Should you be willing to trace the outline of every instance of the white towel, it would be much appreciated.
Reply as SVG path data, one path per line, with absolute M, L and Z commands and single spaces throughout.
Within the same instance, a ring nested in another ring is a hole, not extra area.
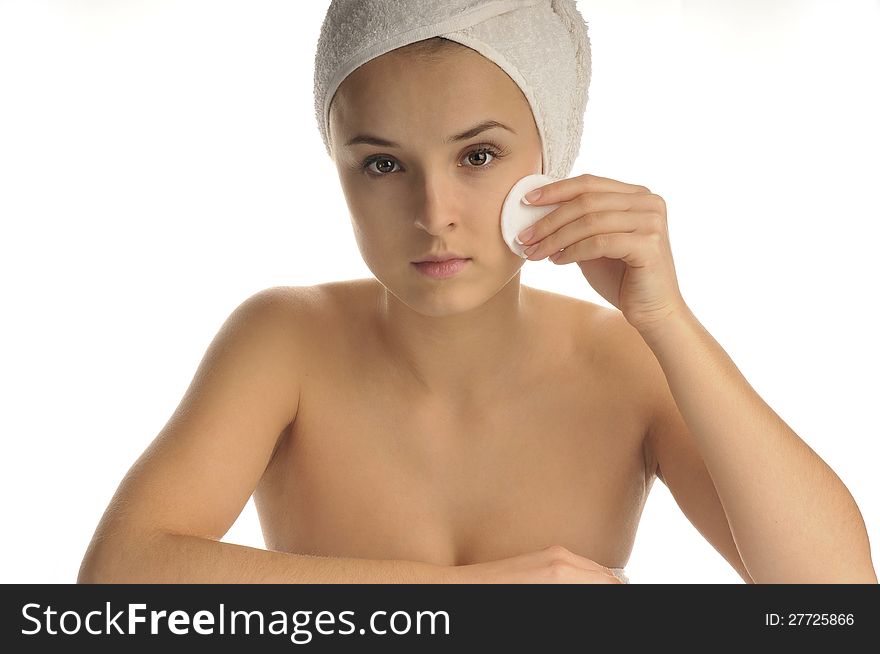
M 394 49 L 422 40 L 439 36 L 467 46 L 493 61 L 519 86 L 531 107 L 543 146 L 542 173 L 558 179 L 568 177 L 579 151 L 591 72 L 590 43 L 586 23 L 572 0 L 332 0 L 322 25 L 315 58 L 314 93 L 316 119 L 328 154 L 332 156 L 329 127 L 329 107 L 337 88 L 350 73 L 368 61 Z

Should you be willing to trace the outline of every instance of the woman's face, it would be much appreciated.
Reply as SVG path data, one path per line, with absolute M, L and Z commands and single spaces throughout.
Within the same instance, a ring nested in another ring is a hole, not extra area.
M 330 112 L 330 132 L 334 157 L 360 252 L 375 277 L 402 302 L 423 315 L 441 316 L 462 312 L 485 303 L 510 281 L 525 262 L 509 250 L 500 234 L 500 208 L 512 185 L 523 176 L 541 172 L 542 156 L 540 139 L 530 107 L 516 84 L 495 64 L 469 48 L 460 46 L 445 50 L 437 60 L 413 56 L 401 48 L 369 61 L 346 78 L 334 97 Z M 436 279 L 423 274 L 413 263 L 440 252 L 451 252 L 472 260 L 452 278 Z M 513 131 L 498 126 L 456 141 L 449 139 L 487 121 L 498 121 Z M 348 145 L 357 136 L 375 137 L 394 144 L 359 143 Z

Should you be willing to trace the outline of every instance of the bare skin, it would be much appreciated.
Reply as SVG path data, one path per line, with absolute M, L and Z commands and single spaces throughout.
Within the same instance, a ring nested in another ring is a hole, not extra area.
M 422 60 L 394 51 L 368 62 L 345 79 L 330 108 L 333 153 L 360 252 L 375 278 L 266 291 L 239 308 L 217 335 L 175 414 L 123 480 L 85 556 L 79 579 L 138 582 L 381 582 L 400 581 L 619 583 L 606 568 L 625 568 L 657 464 L 650 447 L 649 426 L 657 399 L 657 376 L 643 374 L 654 360 L 618 311 L 519 284 L 522 261 L 501 240 L 498 215 L 505 195 L 519 178 L 542 170 L 540 140 L 530 107 L 515 83 L 490 61 L 465 48 L 437 60 Z M 268 551 L 219 542 L 253 492 Z M 458 277 L 439 281 L 422 275 L 412 262 L 447 250 L 472 259 Z M 449 138 L 488 119 L 507 124 L 452 142 Z M 399 145 L 345 144 L 359 134 L 378 136 Z M 480 154 L 487 140 L 499 145 L 504 156 Z
M 310 326 L 297 419 L 282 437 L 254 495 L 268 549 L 326 556 L 416 560 L 443 566 L 461 566 L 513 557 L 557 544 L 606 568 L 626 566 L 655 465 L 645 447 L 647 408 L 640 400 L 638 372 L 614 355 L 615 333 L 607 319 L 610 309 L 523 286 L 530 339 L 535 353 L 507 383 L 473 406 L 451 406 L 409 384 L 389 361 L 372 313 L 382 289 L 374 279 L 320 285 L 322 301 L 313 305 L 316 314 L 299 322 Z
M 656 396 L 646 364 L 650 352 L 642 348 L 619 313 L 587 302 L 522 286 L 522 310 L 533 357 L 514 358 L 520 364 L 505 383 L 469 402 L 427 394 L 389 358 L 375 305 L 383 289 L 374 279 L 302 287 L 278 287 L 258 293 L 237 308 L 214 339 L 175 414 L 125 476 L 99 524 L 83 560 L 78 580 L 87 583 L 621 583 L 608 569 L 626 566 L 645 500 L 658 471 L 647 434 Z M 253 493 L 268 550 L 220 542 Z
M 307 287 L 277 287 L 254 295 L 236 309 L 215 337 L 177 411 L 125 477 L 97 529 L 82 564 L 79 580 L 140 582 L 405 583 L 411 582 L 618 583 L 607 569 L 625 567 L 653 479 L 663 481 L 688 519 L 748 584 L 755 581 L 741 557 L 712 476 L 653 350 L 622 312 L 520 284 L 522 262 L 500 238 L 499 207 L 514 182 L 542 167 L 540 141 L 530 108 L 516 85 L 494 63 L 463 47 L 435 60 L 424 60 L 403 49 L 375 58 L 346 77 L 330 106 L 332 151 L 361 255 L 374 277 Z M 268 550 L 220 542 L 253 493 Z M 423 275 L 413 262 L 449 251 L 470 261 L 458 276 L 440 281 Z M 693 421 L 711 422 L 689 402 Z
M 304 365 L 308 370 L 295 423 L 284 437 L 255 494 L 268 546 L 277 550 L 371 558 L 402 558 L 455 566 L 510 557 L 558 544 L 608 567 L 625 566 L 652 473 L 643 453 L 647 416 L 625 375 L 601 351 L 611 340 L 599 306 L 521 286 L 519 271 L 524 263 L 500 239 L 498 211 L 514 181 L 541 170 L 541 143 L 531 110 L 519 87 L 495 64 L 468 48 L 454 46 L 435 59 L 424 59 L 404 49 L 376 58 L 352 73 L 339 88 L 331 104 L 330 129 L 333 154 L 361 254 L 377 279 L 325 285 Z M 472 260 L 456 278 L 434 281 L 417 272 L 412 263 L 424 255 L 450 250 Z M 506 124 L 451 144 L 447 138 L 488 118 Z M 497 155 L 473 156 L 486 143 L 498 145 Z M 364 134 L 394 143 L 348 143 Z

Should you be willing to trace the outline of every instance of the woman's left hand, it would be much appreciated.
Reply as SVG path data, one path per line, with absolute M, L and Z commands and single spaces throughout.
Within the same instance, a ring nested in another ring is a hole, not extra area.
M 544 185 L 538 199 L 527 198 L 532 205 L 562 204 L 534 224 L 532 236 L 520 242 L 537 247 L 527 255 L 530 260 L 539 260 L 549 255 L 556 265 L 577 262 L 589 284 L 603 297 L 621 311 L 630 324 L 642 333 L 656 326 L 673 313 L 685 308 L 675 271 L 668 235 L 665 200 L 645 187 L 585 174 Z

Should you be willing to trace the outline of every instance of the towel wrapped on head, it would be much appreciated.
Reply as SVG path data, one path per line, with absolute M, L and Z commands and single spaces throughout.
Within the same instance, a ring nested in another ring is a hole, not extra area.
M 495 63 L 518 85 L 531 108 L 542 144 L 542 173 L 558 179 L 568 177 L 579 152 L 591 73 L 590 45 L 586 23 L 572 0 L 356 0 L 332 0 L 322 25 L 315 58 L 314 94 L 316 118 L 328 155 L 332 156 L 329 123 L 329 108 L 335 92 L 346 77 L 363 64 L 390 51 L 415 42 L 439 36 L 471 48 Z

